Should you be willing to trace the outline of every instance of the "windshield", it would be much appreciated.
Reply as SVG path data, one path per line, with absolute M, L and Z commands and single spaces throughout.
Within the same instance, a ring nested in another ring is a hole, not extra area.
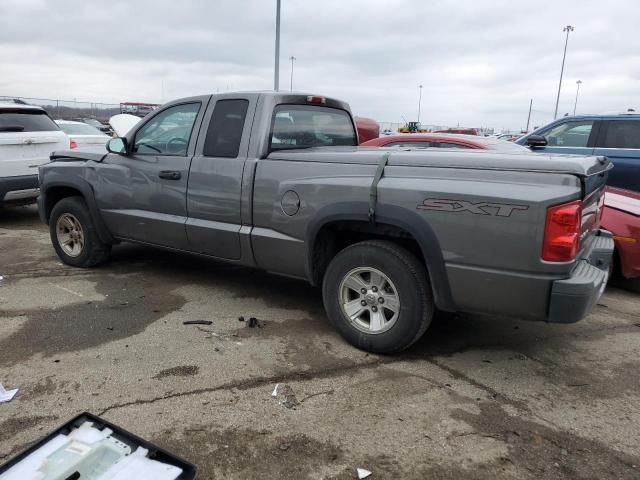
M 81 123 L 60 123 L 59 126 L 66 134 L 71 135 L 94 135 L 107 136 L 99 130 L 93 126 Z
M 272 122 L 272 129 L 270 139 L 270 150 L 296 149 L 323 146 L 357 146 L 357 135 L 351 117 L 348 112 L 343 110 L 317 106 L 295 105 L 279 105 L 275 110 Z

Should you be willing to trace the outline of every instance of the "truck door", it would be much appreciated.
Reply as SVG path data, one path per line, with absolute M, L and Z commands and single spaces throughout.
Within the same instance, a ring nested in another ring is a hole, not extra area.
M 607 183 L 612 186 L 640 191 L 640 119 L 612 119 L 604 121 L 596 142 L 594 154 L 606 156 L 612 161 L 614 167 L 609 173 Z
M 221 98 L 209 105 L 194 157 L 191 164 L 187 197 L 188 218 L 186 228 L 190 250 L 200 253 L 227 259 L 239 259 L 241 255 L 240 239 L 242 178 L 247 155 L 252 117 L 246 112 L 254 112 L 255 99 L 239 98 Z
M 127 155 L 109 153 L 99 168 L 95 169 L 97 174 L 96 199 L 109 229 L 116 237 L 187 250 L 188 246 L 185 229 L 186 217 L 186 194 L 190 159 L 189 152 L 194 150 L 197 133 L 192 133 L 203 108 L 201 102 L 195 101 L 170 106 L 157 113 L 139 127 L 130 140 L 131 144 Z

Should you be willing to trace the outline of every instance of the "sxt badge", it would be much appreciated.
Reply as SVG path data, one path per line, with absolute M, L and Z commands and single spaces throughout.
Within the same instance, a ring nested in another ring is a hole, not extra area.
M 505 217 L 509 217 L 515 210 L 526 210 L 530 207 L 526 205 L 507 204 L 484 202 L 475 203 L 462 200 L 438 199 L 425 199 L 422 204 L 417 204 L 417 209 L 432 210 L 457 213 L 458 212 L 468 212 L 479 215 L 489 215 Z

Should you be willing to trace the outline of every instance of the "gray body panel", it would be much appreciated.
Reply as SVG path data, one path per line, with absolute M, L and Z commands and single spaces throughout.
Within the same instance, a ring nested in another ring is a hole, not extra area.
M 306 97 L 298 94 L 255 93 L 251 92 L 198 97 L 176 101 L 164 107 L 192 101 L 202 102 L 186 157 L 125 155 L 89 156 L 70 155 L 40 169 L 44 198 L 63 176 L 85 186 L 107 235 L 202 254 L 317 283 L 312 258 L 320 230 L 339 221 L 351 221 L 370 226 L 368 212 L 372 181 L 385 149 L 340 147 L 268 152 L 273 107 L 282 103 L 302 103 Z M 552 294 L 556 282 L 571 278 L 585 259 L 562 263 L 540 260 L 547 207 L 582 198 L 585 226 L 591 219 L 601 198 L 609 163 L 605 158 L 498 153 L 483 151 L 401 151 L 393 149 L 378 187 L 374 223 L 408 232 L 417 242 L 427 267 L 437 306 L 444 310 L 492 313 L 548 321 Z M 207 157 L 203 155 L 204 140 L 215 103 L 222 99 L 247 99 L 249 103 L 238 158 Z M 593 249 L 597 228 L 585 228 L 581 255 Z M 170 168 L 182 172 L 180 180 L 158 180 L 156 171 Z M 348 110 L 348 105 L 329 99 L 327 106 Z M 146 120 L 126 137 L 130 144 Z M 46 210 L 46 198 L 40 204 Z

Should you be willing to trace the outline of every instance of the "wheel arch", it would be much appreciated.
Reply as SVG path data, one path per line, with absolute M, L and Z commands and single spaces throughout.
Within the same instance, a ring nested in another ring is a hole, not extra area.
M 375 223 L 369 221 L 367 202 L 345 202 L 328 206 L 319 210 L 309 224 L 306 239 L 306 261 L 305 268 L 307 277 L 314 286 L 321 283 L 323 274 L 334 255 L 343 248 L 358 241 L 369 239 L 387 239 L 402 245 L 413 251 L 425 263 L 435 303 L 439 309 L 447 311 L 456 311 L 457 309 L 452 297 L 441 248 L 438 239 L 430 225 L 416 213 L 398 206 L 379 204 L 376 209 Z M 347 240 L 342 236 L 347 231 Z
M 53 207 L 64 198 L 75 196 L 81 196 L 86 203 L 95 225 L 98 236 L 103 243 L 113 243 L 113 239 L 103 220 L 97 205 L 92 187 L 86 182 L 79 179 L 70 178 L 63 180 L 49 182 L 45 185 L 41 186 L 41 198 L 39 204 L 41 218 L 48 225 Z

